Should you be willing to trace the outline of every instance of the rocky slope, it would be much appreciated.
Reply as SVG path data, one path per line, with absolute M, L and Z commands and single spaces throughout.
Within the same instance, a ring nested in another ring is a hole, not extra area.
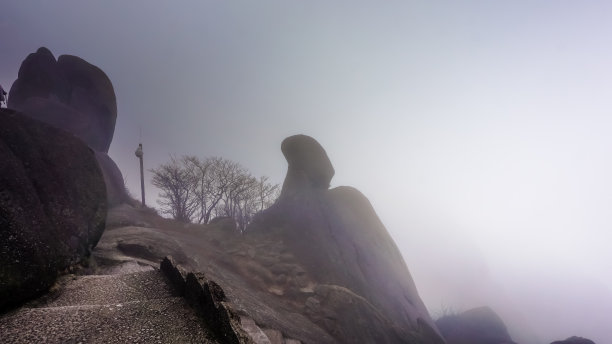
M 479 307 L 463 312 L 459 314 L 447 315 L 436 320 L 436 324 L 444 337 L 447 341 L 447 344 L 516 344 L 509 334 L 505 324 L 499 316 L 489 307 Z
M 283 145 L 289 165 L 287 178 L 279 201 L 256 219 L 244 234 L 240 234 L 222 221 L 203 226 L 180 224 L 160 218 L 149 211 L 124 205 L 109 211 L 108 226 L 94 254 L 98 261 L 123 261 L 136 260 L 142 263 L 155 264 L 166 255 L 172 255 L 179 264 L 190 270 L 202 272 L 224 290 L 229 304 L 241 316 L 251 318 L 262 331 L 277 331 L 284 338 L 296 339 L 306 343 L 444 343 L 421 300 L 400 253 L 366 198 L 354 188 L 343 187 L 327 190 L 334 169 L 315 139 L 299 136 L 288 139 Z

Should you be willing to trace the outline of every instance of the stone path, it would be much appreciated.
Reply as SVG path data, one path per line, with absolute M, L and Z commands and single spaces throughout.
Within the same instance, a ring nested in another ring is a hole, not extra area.
M 124 272 L 120 268 L 115 274 L 79 276 L 65 280 L 62 287 L 47 296 L 0 317 L 0 342 L 7 344 L 12 343 L 60 343 L 64 344 L 91 343 L 216 343 L 212 336 L 202 325 L 201 320 L 182 298 L 174 295 L 162 274 L 157 270 Z

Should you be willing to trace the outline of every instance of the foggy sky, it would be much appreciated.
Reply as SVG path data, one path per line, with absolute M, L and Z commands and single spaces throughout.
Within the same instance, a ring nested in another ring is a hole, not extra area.
M 256 175 L 266 175 L 281 184 L 287 167 L 279 146 L 284 137 L 300 133 L 316 138 L 326 150 L 337 172 L 331 186 L 351 185 L 365 193 L 400 248 L 423 299 L 433 316 L 445 308 L 460 310 L 488 304 L 501 315 L 515 335 L 537 336 L 541 344 L 579 334 L 600 343 L 612 343 L 608 322 L 612 317 L 612 254 L 608 247 L 612 238 L 612 136 L 612 4 L 602 1 L 466 1 L 458 2 L 404 1 L 243 1 L 78 1 L 6 0 L 0 6 L 0 83 L 8 91 L 25 56 L 45 45 L 56 55 L 75 54 L 105 70 L 116 90 L 119 117 L 109 155 L 118 163 L 134 196 L 139 194 L 138 163 L 133 151 L 142 139 L 146 169 L 167 161 L 170 155 L 220 156 L 239 162 Z M 149 183 L 146 194 L 151 205 L 157 192 Z

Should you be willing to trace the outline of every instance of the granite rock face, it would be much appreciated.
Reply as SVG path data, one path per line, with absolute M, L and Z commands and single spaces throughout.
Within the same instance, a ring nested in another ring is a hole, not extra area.
M 438 334 L 434 323 L 418 294 L 416 287 L 400 252 L 366 197 L 353 187 L 340 187 L 327 190 L 334 171 L 324 149 L 312 138 L 298 134 L 283 140 L 282 150 L 289 164 L 288 171 L 280 199 L 256 219 L 247 232 L 267 231 L 274 228 L 313 284 L 326 287 L 315 288 L 315 294 L 310 299 L 310 309 L 317 309 L 317 303 L 333 307 L 335 311 L 325 311 L 319 314 L 339 314 L 333 317 L 312 315 L 311 319 L 342 342 L 352 342 L 347 338 L 357 335 L 365 342 L 390 343 L 442 343 L 443 339 Z M 362 319 L 358 322 L 342 321 L 342 319 Z
M 8 107 L 19 111 L 28 116 L 75 135 L 96 151 L 96 157 L 102 169 L 106 185 L 109 205 L 113 206 L 129 201 L 130 197 L 125 190 L 123 176 L 112 159 L 107 154 L 113 137 L 117 115 L 117 106 L 114 90 L 111 82 L 105 73 L 97 67 L 78 57 L 69 55 L 61 55 L 57 60 L 47 48 L 41 47 L 36 52 L 31 54 L 22 62 L 17 79 L 11 88 Z
M 0 309 L 19 303 L 44 291 L 51 286 L 59 272 L 87 257 L 100 238 L 105 227 L 106 205 L 105 185 L 100 169 L 90 148 L 73 136 L 11 110 L 0 109 L 0 161 L 1 165 L 0 182 Z
M 444 337 L 448 344 L 516 344 L 510 336 L 504 323 L 500 317 L 489 307 L 481 307 L 466 311 L 460 314 L 444 316 L 437 320 L 436 324 Z
M 107 153 L 113 136 L 117 114 L 117 106 L 113 86 L 106 74 L 97 67 L 76 56 L 63 55 L 56 59 L 48 49 L 43 47 L 28 56 L 21 65 L 17 79 L 10 90 L 8 107 L 21 111 L 34 118 L 72 133 L 80 138 L 96 151 Z
M 295 135 L 285 139 L 281 145 L 281 149 L 288 163 L 288 169 L 286 177 L 282 187 L 281 198 L 293 195 L 300 192 L 311 189 L 328 189 L 335 171 L 323 147 L 314 138 L 304 135 Z

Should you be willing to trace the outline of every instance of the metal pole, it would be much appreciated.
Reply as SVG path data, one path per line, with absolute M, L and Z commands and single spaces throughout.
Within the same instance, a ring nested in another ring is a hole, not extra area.
M 135 153 L 135 155 L 139 158 L 140 162 L 140 169 L 141 185 L 142 205 L 144 208 L 145 204 L 145 195 L 144 178 L 143 157 L 143 153 L 142 144 L 140 143 Z

